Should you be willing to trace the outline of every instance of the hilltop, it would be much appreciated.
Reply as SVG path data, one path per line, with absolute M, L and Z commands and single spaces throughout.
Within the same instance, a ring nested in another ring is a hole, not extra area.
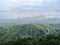
M 22 38 L 34 37 L 33 38 L 44 36 L 49 34 L 53 34 L 56 35 L 60 34 L 60 27 L 59 29 L 60 26 L 56 25 L 58 24 L 23 24 L 21 25 L 0 25 L 0 39 L 6 40 L 10 40 L 10 39 L 14 40 Z

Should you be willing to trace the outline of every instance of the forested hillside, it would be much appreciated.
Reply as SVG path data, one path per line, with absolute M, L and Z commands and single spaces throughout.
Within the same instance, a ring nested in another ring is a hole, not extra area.
M 34 38 L 38 38 L 42 36 L 45 36 L 49 34 L 59 35 L 60 33 L 60 27 L 59 29 L 60 25 L 56 24 L 24 24 L 20 25 L 16 24 L 17 25 L 0 25 L 0 40 L 15 40 L 23 38 L 29 38 L 27 37 Z
M 0 41 L 0 45 L 60 45 L 60 35 L 56 35 L 51 34 L 44 36 L 43 36 L 39 38 L 30 38 L 32 37 L 20 39 L 8 41 Z

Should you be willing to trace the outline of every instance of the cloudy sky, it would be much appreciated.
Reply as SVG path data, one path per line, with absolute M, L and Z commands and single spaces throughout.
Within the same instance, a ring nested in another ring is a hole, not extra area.
M 46 19 L 51 18 L 60 18 L 60 0 L 0 0 L 0 19 L 16 19 L 23 18 L 21 19 L 28 18 L 35 18 L 33 19 L 39 18 L 37 19 L 44 18 Z

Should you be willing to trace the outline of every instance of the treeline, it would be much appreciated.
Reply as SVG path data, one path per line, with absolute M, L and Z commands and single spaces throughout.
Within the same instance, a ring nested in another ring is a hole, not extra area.
M 0 41 L 0 45 L 60 45 L 60 35 L 56 36 L 57 35 L 46 35 L 48 36 L 43 36 L 39 38 L 28 38 L 20 39 L 13 41 Z

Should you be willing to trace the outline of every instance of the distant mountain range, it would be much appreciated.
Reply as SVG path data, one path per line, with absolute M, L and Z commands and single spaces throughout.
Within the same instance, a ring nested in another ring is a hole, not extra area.
M 48 19 L 41 18 L 43 19 L 39 18 L 41 19 L 37 18 L 19 18 L 17 19 L 0 19 L 0 23 L 13 23 L 22 24 L 33 23 L 42 24 L 40 23 L 45 24 L 43 23 L 47 24 L 51 24 L 52 22 L 52 24 L 56 23 L 56 24 L 60 23 L 60 18 L 56 18 Z

